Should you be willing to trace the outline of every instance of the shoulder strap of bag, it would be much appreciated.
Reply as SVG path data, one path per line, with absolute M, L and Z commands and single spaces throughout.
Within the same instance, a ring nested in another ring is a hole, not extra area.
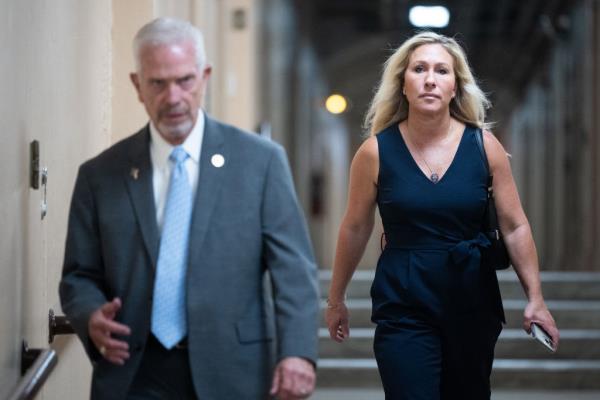
M 488 161 L 483 142 L 483 135 L 482 131 L 479 127 L 476 131 L 475 135 L 478 148 L 480 152 L 481 157 L 486 169 L 488 172 L 488 191 L 492 186 L 493 177 L 491 174 Z
M 488 175 L 489 173 L 489 166 L 488 162 L 487 157 L 483 143 L 483 137 L 482 130 L 478 128 L 475 133 L 477 145 L 481 156 L 485 166 L 488 171 Z

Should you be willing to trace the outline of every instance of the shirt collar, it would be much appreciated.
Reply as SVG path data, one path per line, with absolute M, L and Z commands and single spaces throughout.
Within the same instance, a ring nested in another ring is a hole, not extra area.
M 189 135 L 181 145 L 192 160 L 197 164 L 199 163 L 200 154 L 203 136 L 204 134 L 205 118 L 203 110 L 201 108 L 198 112 L 197 121 Z M 156 156 L 158 162 L 166 164 L 173 149 L 175 147 L 166 141 L 160 134 L 151 120 L 150 123 L 150 127 L 151 145 Z

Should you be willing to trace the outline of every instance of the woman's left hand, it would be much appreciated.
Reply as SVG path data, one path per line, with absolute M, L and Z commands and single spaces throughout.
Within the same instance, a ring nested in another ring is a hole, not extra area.
M 558 349 L 560 334 L 555 322 L 544 301 L 542 300 L 535 300 L 529 301 L 525 309 L 524 314 L 523 328 L 527 333 L 531 333 L 531 324 L 535 323 L 539 325 L 551 336 L 554 346 L 555 351 Z
M 331 339 L 335 340 L 336 342 L 341 343 L 349 337 L 349 315 L 348 310 L 344 302 L 340 302 L 331 304 L 329 302 L 326 310 L 325 319 L 327 324 Z

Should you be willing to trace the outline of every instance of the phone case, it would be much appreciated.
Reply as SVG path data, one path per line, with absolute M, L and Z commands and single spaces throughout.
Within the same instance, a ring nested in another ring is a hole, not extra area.
M 555 352 L 554 345 L 551 338 L 550 337 L 540 326 L 534 323 L 531 326 L 531 333 L 532 337 L 539 341 L 541 343 L 552 352 Z

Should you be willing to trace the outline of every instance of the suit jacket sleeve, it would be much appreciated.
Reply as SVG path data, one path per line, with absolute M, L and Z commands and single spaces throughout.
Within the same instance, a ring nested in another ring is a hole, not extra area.
M 304 218 L 295 194 L 292 178 L 286 157 L 282 148 L 278 146 L 272 153 L 264 189 L 262 213 L 262 224 L 264 249 L 263 256 L 271 277 L 275 310 L 278 345 L 277 354 L 279 359 L 292 356 L 305 358 L 317 363 L 318 313 L 319 301 L 315 262 Z
M 92 313 L 107 301 L 102 289 L 103 275 L 103 268 L 95 202 L 92 190 L 84 164 L 79 170 L 71 202 L 62 277 L 59 288 L 59 293 L 62 307 L 75 331 L 84 345 L 86 351 L 92 360 L 97 359 L 99 355 L 88 335 L 88 321 Z

